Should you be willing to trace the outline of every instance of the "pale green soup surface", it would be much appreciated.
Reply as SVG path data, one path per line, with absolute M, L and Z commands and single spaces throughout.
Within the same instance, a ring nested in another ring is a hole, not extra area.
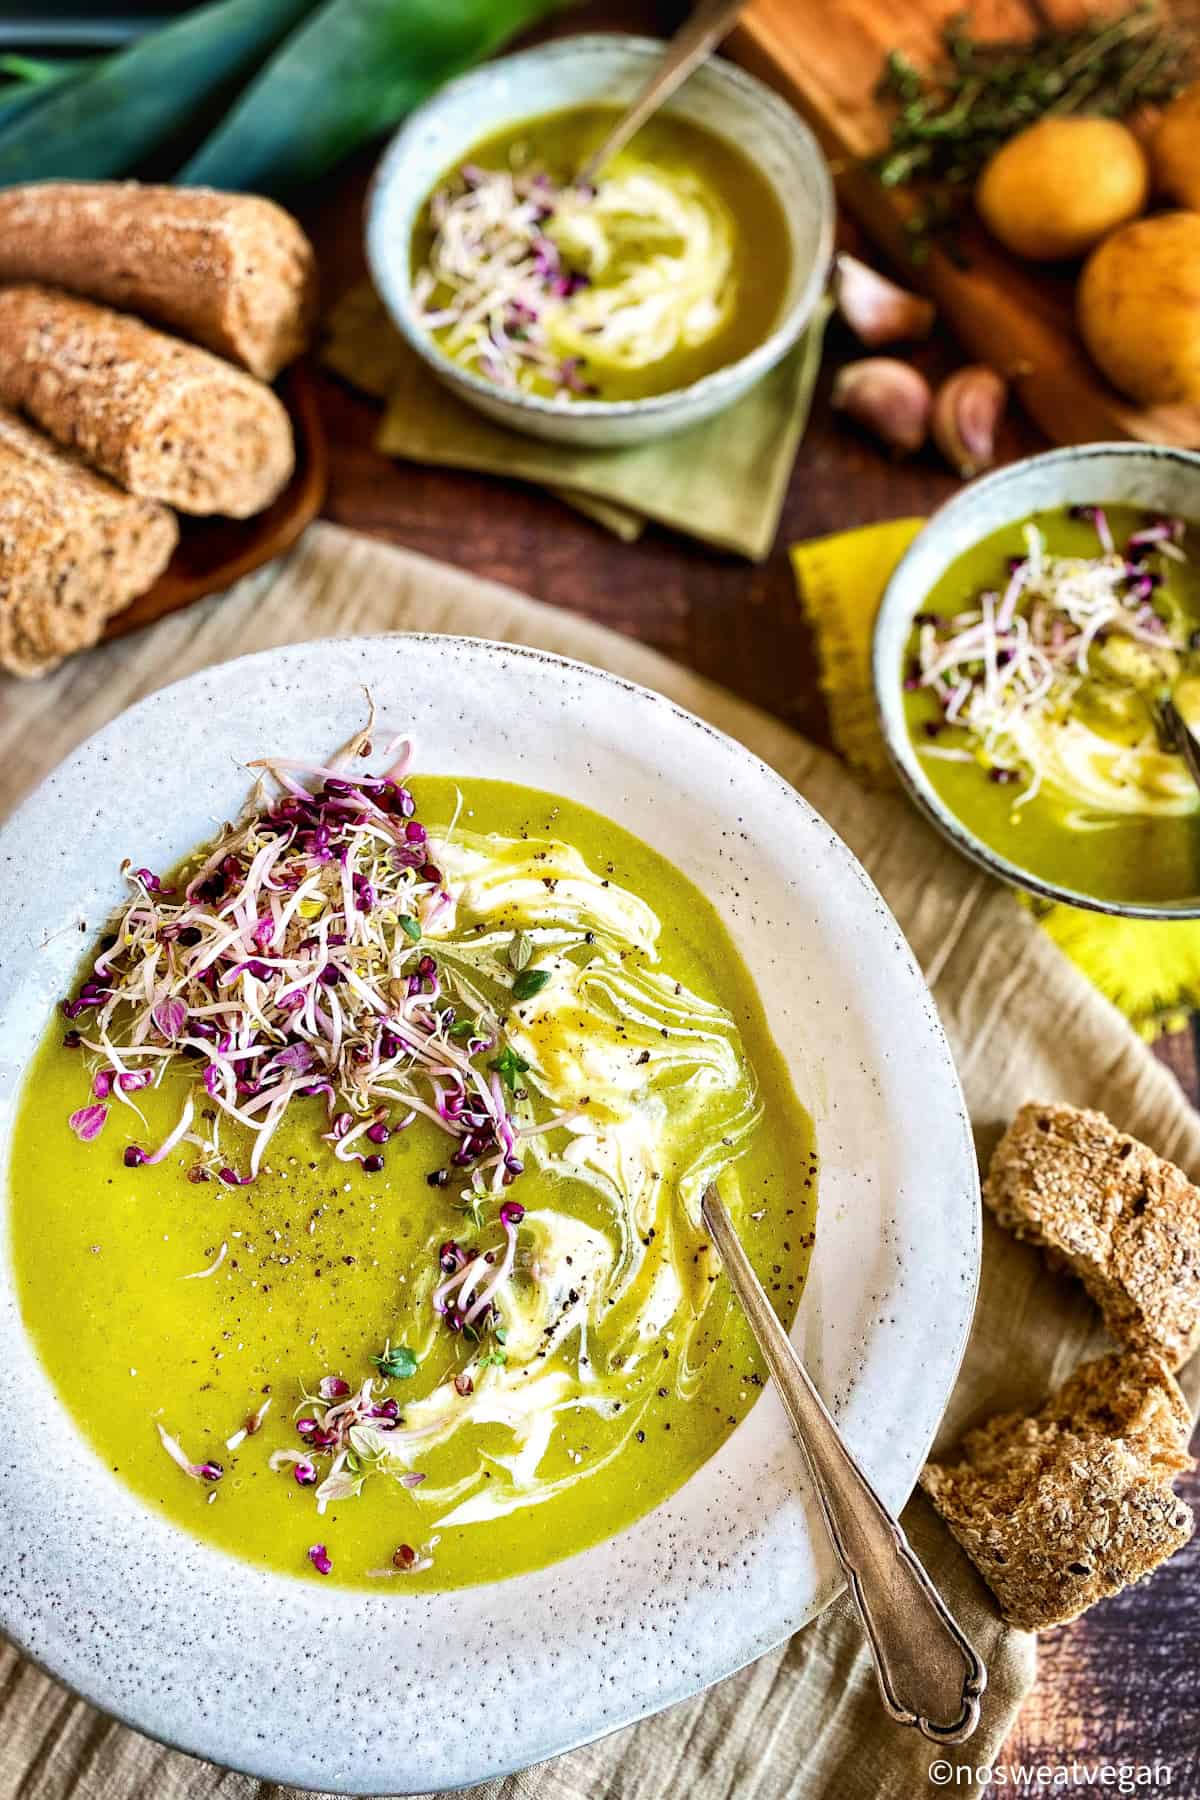
M 678 390 L 743 357 L 766 339 L 778 318 L 788 286 L 791 257 L 789 225 L 770 181 L 733 143 L 689 120 L 666 112 L 649 121 L 598 175 L 596 196 L 579 196 L 571 187 L 575 173 L 616 123 L 620 108 L 592 104 L 525 120 L 480 141 L 438 187 L 418 219 L 410 255 L 415 283 L 427 275 L 430 336 L 447 355 L 474 373 L 546 397 L 626 402 Z M 441 213 L 444 197 L 459 200 L 463 169 L 510 174 L 519 186 L 512 211 L 518 226 L 501 244 L 489 188 L 481 182 L 466 217 L 450 214 L 455 233 L 440 261 L 430 257 L 439 232 L 448 232 Z M 547 178 L 546 205 L 532 225 L 516 213 L 531 175 Z M 510 269 L 544 268 L 547 256 L 573 292 L 559 292 L 534 277 L 511 278 Z M 503 269 L 483 282 L 473 247 L 490 243 Z M 465 317 L 447 321 L 445 309 L 462 300 Z M 564 364 L 570 369 L 570 386 L 558 379 Z
M 1080 680 L 1065 713 L 1072 731 L 1091 733 L 1092 769 L 1113 751 L 1103 770 L 1107 791 L 1121 806 L 1106 805 L 1104 784 L 1081 791 L 1053 770 L 1033 798 L 1023 799 L 1030 770 L 1014 758 L 1012 767 L 995 770 L 1005 757 L 987 754 L 974 733 L 942 723 L 942 709 L 927 688 L 905 693 L 908 730 L 928 780 L 949 809 L 988 846 L 1034 877 L 1107 901 L 1141 903 L 1176 900 L 1200 893 L 1200 809 L 1179 757 L 1160 760 L 1154 748 L 1153 694 L 1174 687 L 1182 707 L 1185 693 L 1200 694 L 1195 679 L 1200 660 L 1189 640 L 1200 625 L 1200 572 L 1196 528 L 1189 525 L 1181 542 L 1187 561 L 1153 555 L 1150 564 L 1159 580 L 1150 601 L 1182 649 L 1164 661 L 1164 673 L 1130 683 L 1113 667 L 1115 635 L 1096 639 L 1088 656 L 1089 677 Z M 1097 556 L 1097 534 L 1088 522 L 1055 509 L 993 532 L 952 563 L 926 598 L 919 619 L 945 621 L 976 604 L 983 589 L 1001 596 L 1009 579 L 1010 561 L 1027 553 L 1026 525 L 1036 524 L 1050 556 L 1085 559 Z M 1138 810 L 1137 787 L 1148 761 L 1171 782 L 1171 806 Z M 1111 532 L 1119 546 L 1154 516 L 1130 507 L 1105 508 Z M 902 672 L 912 687 L 920 626 L 914 627 Z M 1125 764 L 1120 753 L 1140 745 L 1151 749 Z
M 782 1317 L 791 1322 L 802 1287 L 815 1225 L 816 1157 L 811 1124 L 795 1097 L 750 977 L 713 907 L 668 861 L 615 824 L 569 801 L 490 781 L 420 777 L 411 786 L 435 845 L 463 795 L 456 835 L 479 848 L 490 840 L 510 874 L 524 856 L 547 905 L 559 872 L 578 854 L 593 874 L 597 905 L 623 889 L 658 920 L 655 951 L 629 950 L 620 968 L 634 981 L 652 967 L 722 1017 L 681 1044 L 679 1064 L 650 1105 L 661 1166 L 641 1175 L 629 1217 L 593 1170 L 574 1176 L 563 1156 L 533 1162 L 506 1193 L 523 1204 L 505 1366 L 478 1367 L 480 1349 L 449 1333 L 430 1305 L 442 1241 L 495 1245 L 494 1209 L 474 1223 L 454 1188 L 430 1187 L 427 1176 L 446 1161 L 446 1138 L 424 1118 L 392 1136 L 381 1173 L 333 1159 L 320 1099 L 294 1103 L 256 1181 L 243 1187 L 187 1179 L 192 1157 L 183 1145 L 157 1167 L 125 1167 L 124 1147 L 162 1137 L 179 1110 L 181 1077 L 136 1095 L 147 1123 L 119 1107 L 96 1142 L 79 1142 L 66 1120 L 88 1098 L 88 1052 L 63 1046 L 64 1021 L 54 1021 L 29 1073 L 15 1133 L 9 1184 L 14 1265 L 23 1317 L 59 1396 L 100 1458 L 142 1501 L 208 1542 L 253 1563 L 317 1580 L 307 1552 L 324 1543 L 335 1582 L 406 1590 L 479 1583 L 543 1566 L 627 1526 L 670 1494 L 716 1450 L 754 1403 L 766 1372 L 697 1220 L 687 1178 L 724 1132 L 732 1133 L 721 1183 L 744 1242 Z M 294 1419 L 323 1376 L 336 1375 L 357 1389 L 386 1344 L 412 1349 L 417 1372 L 381 1381 L 407 1423 L 422 1418 L 456 1372 L 472 1365 L 483 1418 L 432 1438 L 410 1461 L 416 1487 L 381 1472 L 318 1517 L 312 1491 L 268 1464 L 272 1452 L 300 1447 Z M 675 1030 L 649 1014 L 638 1024 L 527 1008 L 525 1045 L 563 1080 L 588 1081 L 588 1030 L 621 1062 L 622 1078 Z M 542 1335 L 531 1268 L 565 1309 L 591 1281 L 566 1335 Z M 160 1423 L 195 1460 L 212 1459 L 225 1471 L 216 1485 L 190 1479 L 161 1448 Z M 703 1096 L 711 1046 L 736 1061 L 741 1091 Z M 518 930 L 540 916 L 526 882 L 488 923 Z M 229 1450 L 225 1443 L 269 1399 L 262 1427 Z M 420 1567 L 396 1576 L 392 1557 L 402 1543 L 418 1551 Z M 483 928 L 467 907 L 453 932 L 463 942 Z M 602 1058 L 594 1063 L 593 1105 L 604 1107 Z M 546 1424 L 540 1442 L 521 1408 Z

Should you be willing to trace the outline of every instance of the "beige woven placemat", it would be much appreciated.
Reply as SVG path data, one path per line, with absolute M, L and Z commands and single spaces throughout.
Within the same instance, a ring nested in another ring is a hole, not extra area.
M 955 856 L 898 799 L 864 793 L 840 766 L 781 725 L 632 642 L 425 559 L 319 525 L 287 562 L 152 630 L 78 658 L 38 686 L 0 678 L 0 813 L 8 810 L 73 746 L 131 701 L 189 672 L 251 650 L 318 636 L 421 628 L 502 638 L 576 656 L 658 689 L 746 743 L 807 795 L 865 862 L 904 928 L 934 991 L 955 1051 L 981 1149 L 988 1150 L 1006 1117 L 1028 1096 L 1095 1105 L 1200 1176 L 1200 1124 L 1174 1085 L 1122 1021 L 999 887 Z M 588 1748 L 475 1792 L 494 1800 L 905 1800 L 926 1792 L 932 1746 L 883 1719 L 856 1620 L 841 1600 L 807 1630 L 711 1691 Z M 160 1748 L 98 1715 L 9 1650 L 0 1651 L 0 1798 L 19 1800 L 283 1800 L 280 1791 Z M 985 1229 L 984 1278 L 976 1326 L 943 1433 L 945 1442 L 987 1411 L 1033 1401 L 1104 1341 L 1089 1303 L 989 1222 Z M 973 1766 L 993 1762 L 1034 1674 L 1033 1638 L 1001 1626 L 988 1593 L 923 1500 L 917 1498 L 904 1513 L 909 1534 L 988 1663 L 991 1679 L 980 1730 L 960 1758 Z M 397 1787 L 403 1787 L 403 1691 L 380 1702 L 397 1706 Z

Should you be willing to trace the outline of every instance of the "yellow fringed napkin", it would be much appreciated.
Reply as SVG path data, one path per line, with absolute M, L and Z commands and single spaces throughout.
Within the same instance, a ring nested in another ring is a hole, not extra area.
M 351 384 L 387 403 L 375 443 L 384 453 L 405 460 L 493 473 L 540 484 L 629 542 L 637 537 L 648 519 L 756 561 L 767 555 L 776 536 L 785 493 L 809 411 L 829 307 L 824 301 L 797 347 L 744 397 L 711 420 L 646 445 L 613 451 L 597 451 L 544 443 L 493 423 L 449 394 L 404 342 L 368 282 L 347 293 L 330 315 L 323 361 Z
M 832 734 L 840 752 L 870 786 L 896 785 L 877 721 L 870 663 L 870 647 L 875 616 L 887 579 L 924 522 L 921 518 L 903 518 L 793 545 L 791 556 L 799 593 L 817 639 L 821 682 L 829 706 Z M 1151 1039 L 1183 1025 L 1189 1012 L 1200 1007 L 1200 920 L 1165 923 L 1111 917 L 1067 906 L 1030 902 L 1046 931 L 1143 1036 Z

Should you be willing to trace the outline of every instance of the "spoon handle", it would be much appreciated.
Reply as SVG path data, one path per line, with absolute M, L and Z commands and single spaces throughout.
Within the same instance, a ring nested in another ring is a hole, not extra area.
M 746 0 L 699 0 L 692 12 L 667 46 L 664 57 L 640 92 L 601 145 L 580 168 L 576 178 L 577 184 L 586 185 L 592 182 L 602 166 L 631 140 L 636 132 L 730 31 Z
M 701 1212 L 735 1292 L 776 1382 L 795 1435 L 808 1464 L 825 1524 L 868 1638 L 885 1710 L 898 1724 L 913 1725 L 935 1743 L 959 1743 L 972 1735 L 978 1723 L 987 1671 L 914 1554 L 898 1521 L 890 1514 L 856 1462 L 814 1386 L 756 1276 L 716 1187 L 710 1185 L 703 1197 Z

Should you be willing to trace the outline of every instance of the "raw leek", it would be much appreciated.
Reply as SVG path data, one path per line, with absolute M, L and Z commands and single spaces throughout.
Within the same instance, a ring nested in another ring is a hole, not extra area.
M 561 4 L 561 0 L 330 0 L 286 42 L 180 174 L 182 183 L 277 193 L 292 192 L 320 177 L 362 143 L 386 131 L 443 83 L 502 46 L 507 40 Z

